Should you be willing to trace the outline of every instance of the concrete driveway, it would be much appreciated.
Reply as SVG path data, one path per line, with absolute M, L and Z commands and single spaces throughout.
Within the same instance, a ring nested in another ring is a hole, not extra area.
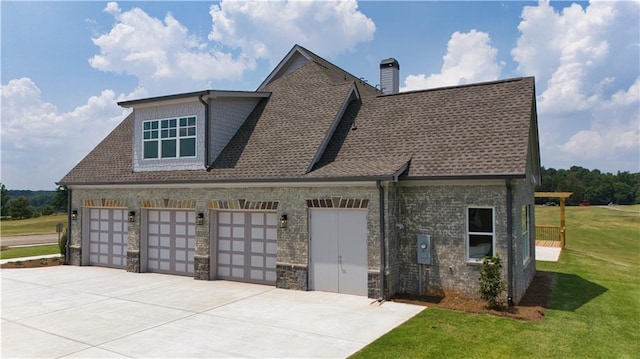
M 185 277 L 147 273 L 129 273 L 122 270 L 94 267 L 57 266 L 31 269 L 2 269 L 1 326 L 1 357 L 74 358 L 134 357 L 211 358 L 339 358 L 349 356 L 425 308 L 417 306 L 390 302 L 374 306 L 369 298 L 331 293 L 282 290 L 267 286 L 224 281 L 199 281 Z

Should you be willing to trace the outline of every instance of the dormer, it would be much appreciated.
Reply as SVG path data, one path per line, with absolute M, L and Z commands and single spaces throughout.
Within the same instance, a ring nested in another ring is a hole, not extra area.
M 199 170 L 208 167 L 217 157 L 259 102 L 271 94 L 263 92 L 224 91 L 207 90 L 203 91 L 120 102 L 120 106 L 133 109 L 134 122 L 133 139 L 133 172 L 188 170 Z

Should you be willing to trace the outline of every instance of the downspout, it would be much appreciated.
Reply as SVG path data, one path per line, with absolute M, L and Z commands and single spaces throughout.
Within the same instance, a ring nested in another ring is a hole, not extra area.
M 208 103 L 203 100 L 204 95 L 200 95 L 198 98 L 199 102 L 203 104 L 205 108 L 205 125 L 204 148 L 204 167 L 208 170 L 210 165 L 209 160 L 209 142 L 210 132 L 209 107 Z
M 65 248 L 65 264 L 70 264 L 70 249 L 71 237 L 72 229 L 71 231 L 72 221 L 71 215 L 72 211 L 72 193 L 71 189 L 66 186 L 64 187 L 67 191 L 67 195 L 68 199 L 67 208 L 68 219 L 67 228 L 67 234 L 66 232 L 67 238 Z
M 507 259 L 508 263 L 508 305 L 513 307 L 513 267 L 514 263 L 513 244 L 513 212 L 512 187 L 510 179 L 505 179 L 506 188 L 507 194 L 506 202 L 507 212 L 507 239 L 508 255 Z
M 381 254 L 380 263 L 380 289 L 381 291 L 379 300 L 377 301 L 382 302 L 386 300 L 385 295 L 385 289 L 386 257 L 385 234 L 385 220 L 384 209 L 385 205 L 384 198 L 384 190 L 381 180 L 377 180 L 376 185 L 379 191 L 380 220 L 380 256 Z

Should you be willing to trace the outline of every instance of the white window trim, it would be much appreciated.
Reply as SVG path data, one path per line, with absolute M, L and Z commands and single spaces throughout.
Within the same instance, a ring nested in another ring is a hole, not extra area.
M 141 146 L 141 159 L 144 161 L 162 161 L 182 159 L 190 159 L 197 158 L 198 152 L 198 115 L 182 115 L 179 116 L 155 119 L 148 119 L 142 120 L 141 127 L 141 135 L 142 139 Z M 161 123 L 164 120 L 176 120 L 176 137 L 166 138 L 168 139 L 176 139 L 176 157 L 162 157 L 162 152 Z M 151 141 L 144 138 L 145 129 L 144 128 L 144 124 L 148 122 L 155 122 L 158 121 L 158 138 L 150 140 L 158 140 L 158 157 L 154 158 L 145 158 L 144 147 L 146 142 Z M 179 129 L 180 131 L 179 120 L 182 118 L 191 118 L 191 117 L 195 118 L 195 136 L 179 137 Z M 180 156 L 180 140 L 185 138 L 193 138 L 195 142 L 194 146 L 195 154 L 192 156 Z
M 492 251 L 494 256 L 496 255 L 495 236 L 495 229 L 496 225 L 495 216 L 495 207 L 491 206 L 473 205 L 467 205 L 465 208 L 465 250 L 466 262 L 471 263 L 482 263 L 482 259 L 470 258 L 469 247 L 469 239 L 470 235 L 482 235 L 487 236 L 491 235 L 492 239 Z M 492 232 L 469 232 L 469 208 L 489 209 L 493 210 L 492 211 Z

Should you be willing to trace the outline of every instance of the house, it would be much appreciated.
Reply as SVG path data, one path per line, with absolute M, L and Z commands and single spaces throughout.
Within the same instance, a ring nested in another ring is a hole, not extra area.
M 540 178 L 534 79 L 530 77 L 418 91 L 398 93 L 399 63 L 393 58 L 380 62 L 381 91 L 297 44 L 254 92 L 210 90 L 120 102 L 133 112 L 60 181 L 70 192 L 69 251 L 71 264 L 113 267 L 133 272 L 155 272 L 189 276 L 202 280 L 228 280 L 266 284 L 282 288 L 346 293 L 384 299 L 399 293 L 478 297 L 478 280 L 481 258 L 489 254 L 502 257 L 510 302 L 519 302 L 535 273 L 534 242 L 534 187 Z

